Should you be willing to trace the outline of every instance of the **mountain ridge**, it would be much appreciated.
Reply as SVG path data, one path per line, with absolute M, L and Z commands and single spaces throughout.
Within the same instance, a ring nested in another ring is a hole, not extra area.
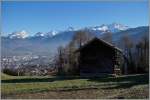
M 66 46 L 71 40 L 73 36 L 76 32 L 78 30 L 71 30 L 69 31 L 64 31 L 60 33 L 62 34 L 56 34 L 55 36 L 46 38 L 41 37 L 37 37 L 21 38 L 10 38 L 4 37 L 0 38 L 2 39 L 1 44 L 2 42 L 2 55 L 7 55 L 5 56 L 14 55 L 22 55 L 29 54 L 48 55 L 52 55 L 56 53 L 59 46 Z M 149 34 L 149 27 L 147 26 L 140 26 L 142 27 L 131 28 L 125 29 L 127 30 L 122 30 L 118 32 L 114 32 L 112 35 L 113 40 L 117 45 L 120 41 L 120 39 L 124 34 L 128 33 L 128 34 L 134 42 L 138 42 L 143 35 L 144 33 Z M 97 37 L 102 37 L 102 36 L 104 33 L 102 35 L 101 31 L 99 31 L 89 30 Z
M 86 27 L 79 29 L 75 29 L 72 27 L 68 27 L 66 30 L 62 31 L 57 31 L 53 30 L 49 32 L 44 33 L 42 32 L 38 32 L 36 33 L 32 36 L 28 35 L 28 34 L 25 30 L 14 32 L 10 34 L 7 34 L 9 35 L 5 37 L 12 38 L 20 38 L 25 39 L 23 38 L 37 37 L 41 37 L 45 38 L 52 37 L 58 34 L 60 34 L 67 31 L 67 32 L 70 31 L 85 30 L 100 31 L 101 33 L 110 32 L 114 33 L 117 32 L 124 30 L 127 30 L 129 27 L 122 24 L 117 23 L 113 23 L 111 24 L 103 24 L 99 26 L 87 27 Z

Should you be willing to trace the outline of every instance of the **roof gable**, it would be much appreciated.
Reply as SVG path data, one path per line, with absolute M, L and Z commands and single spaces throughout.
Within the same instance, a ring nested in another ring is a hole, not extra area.
M 86 43 L 80 48 L 75 51 L 78 52 L 83 49 L 87 46 L 93 42 L 98 41 L 96 42 L 100 42 L 109 47 L 113 49 L 115 49 L 120 52 L 122 52 L 122 50 L 115 46 L 110 43 L 107 42 L 103 40 L 96 37 L 92 39 Z

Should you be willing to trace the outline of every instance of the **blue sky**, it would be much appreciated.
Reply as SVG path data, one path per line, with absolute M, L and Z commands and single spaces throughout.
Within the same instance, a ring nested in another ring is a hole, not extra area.
M 37 32 L 48 32 L 52 30 L 59 30 L 57 31 L 63 30 L 71 26 L 75 28 L 80 28 L 88 26 L 95 26 L 103 24 L 109 24 L 115 22 L 123 24 L 132 27 L 143 26 L 148 25 L 148 1 L 143 0 L 145 1 L 138 2 L 136 1 L 132 2 L 128 1 L 124 2 L 115 1 L 115 2 L 110 1 L 104 2 L 105 1 L 93 2 L 47 2 L 42 1 L 38 2 L 17 2 L 19 1 L 11 2 L 8 1 L 2 2 L 2 31 L 3 35 L 5 35 L 13 32 L 16 31 L 26 30 L 31 35 L 35 34 Z

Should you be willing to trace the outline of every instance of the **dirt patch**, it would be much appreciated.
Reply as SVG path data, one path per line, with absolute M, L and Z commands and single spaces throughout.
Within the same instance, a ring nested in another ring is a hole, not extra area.
M 146 89 L 145 87 L 145 90 L 141 89 L 143 90 L 129 89 L 119 89 L 121 90 L 113 89 L 108 90 L 98 89 L 91 89 L 75 90 L 64 91 L 60 90 L 52 91 L 37 93 L 24 93 L 12 95 L 2 95 L 2 98 L 9 99 L 99 99 L 116 98 L 139 98 L 137 97 L 142 98 L 148 98 L 148 94 L 149 94 L 148 88 Z

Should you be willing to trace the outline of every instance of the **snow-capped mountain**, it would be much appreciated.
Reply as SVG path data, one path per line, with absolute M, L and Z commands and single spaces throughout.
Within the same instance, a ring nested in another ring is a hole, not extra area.
M 12 37 L 10 38 L 6 37 L 2 37 L 2 43 L 1 41 L 2 47 L 1 45 L 2 50 L 2 54 L 7 56 L 12 55 L 22 55 L 30 53 L 41 55 L 50 55 L 56 53 L 59 46 L 66 46 L 72 39 L 77 30 L 72 31 L 67 30 L 65 31 L 60 31 L 56 33 L 54 32 L 43 33 L 41 32 L 36 33 L 35 35 L 29 38 L 24 38 L 28 36 L 23 33 L 27 33 L 25 32 L 16 32 L 8 36 Z M 108 29 L 114 31 L 113 29 L 116 29 L 120 32 L 113 32 L 112 36 L 113 40 L 116 44 L 119 43 L 122 36 L 127 33 L 130 37 L 135 42 L 139 41 L 143 35 L 143 33 L 149 34 L 149 27 L 147 26 L 138 27 L 134 28 L 130 28 L 115 24 L 113 24 L 113 27 L 107 26 L 107 29 L 104 24 L 102 28 L 98 26 L 94 28 L 96 29 L 94 30 L 91 29 L 95 27 L 87 28 L 89 29 L 85 31 L 89 31 L 93 33 L 92 34 L 98 37 L 102 37 L 105 33 Z M 18 39 L 14 39 L 14 37 L 20 38 Z M 35 36 L 39 36 L 35 38 L 34 38 Z M 103 32 L 104 30 L 105 32 Z M 45 38 L 46 37 L 48 38 Z
M 121 24 L 115 23 L 111 23 L 113 24 L 103 24 L 99 26 L 91 27 L 80 28 L 82 29 L 80 30 L 92 31 L 92 32 L 94 31 L 98 33 L 98 34 L 102 34 L 108 32 L 116 33 L 117 32 L 123 31 L 129 29 L 129 27 Z M 78 30 L 76 29 L 75 29 L 72 27 L 68 27 L 67 29 L 63 31 L 59 31 L 59 32 L 54 30 L 46 33 L 40 32 L 38 32 L 31 37 L 39 37 L 46 38 L 53 37 L 59 34 L 66 32 L 73 32 Z M 9 38 L 25 38 L 29 37 L 29 36 L 25 30 L 18 32 L 13 32 L 13 33 L 8 35 Z
M 121 31 L 126 30 L 130 27 L 120 24 L 116 23 L 114 23 L 107 25 L 108 24 L 103 24 L 100 26 L 93 27 L 89 27 L 89 29 L 96 31 L 107 32 L 112 32 L 112 33 Z
M 68 27 L 66 31 L 74 31 L 76 30 L 72 27 Z
M 95 31 L 98 30 L 104 32 L 108 31 L 109 29 L 107 25 L 102 25 L 100 26 L 92 27 L 91 29 Z
M 37 33 L 33 36 L 38 37 L 44 37 L 44 33 L 40 32 Z
M 123 31 L 128 29 L 129 27 L 122 24 L 114 23 L 113 23 L 108 26 L 110 31 L 112 32 Z
M 14 32 L 8 35 L 9 38 L 19 38 L 23 39 L 27 37 L 28 37 L 28 33 L 24 30 L 18 32 Z
M 51 32 L 44 33 L 40 32 L 36 33 L 33 37 L 44 37 L 45 38 L 54 36 L 59 33 L 56 31 L 49 31 Z
M 51 37 L 56 35 L 57 33 L 58 35 L 58 32 L 53 30 L 54 31 L 51 31 L 45 34 L 45 36 Z

